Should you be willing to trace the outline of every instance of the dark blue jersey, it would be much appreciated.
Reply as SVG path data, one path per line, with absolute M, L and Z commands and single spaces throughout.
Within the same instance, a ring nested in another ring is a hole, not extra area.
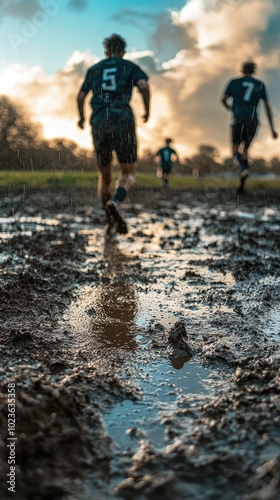
M 133 88 L 139 80 L 143 79 L 147 81 L 148 77 L 139 66 L 130 61 L 122 59 L 121 57 L 111 57 L 100 61 L 88 69 L 85 80 L 80 90 L 86 94 L 92 90 L 93 95 L 91 102 L 92 109 L 94 114 L 105 108 L 110 109 L 125 107 L 130 108 L 129 104 L 131 97 Z
M 251 76 L 245 76 L 243 77 L 231 80 L 225 89 L 224 94 L 229 97 L 232 97 L 232 110 L 235 121 L 241 123 L 248 124 L 257 123 L 258 121 L 257 110 L 260 99 L 267 101 L 267 95 L 265 85 L 263 82 Z
M 162 167 L 167 166 L 172 166 L 172 154 L 177 155 L 176 151 L 171 148 L 168 146 L 166 146 L 158 151 L 156 154 L 156 156 L 160 156 L 160 160 L 161 164 Z

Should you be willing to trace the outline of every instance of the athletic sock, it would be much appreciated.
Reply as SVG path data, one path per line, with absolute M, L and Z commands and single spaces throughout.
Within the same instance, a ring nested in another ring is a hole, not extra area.
M 127 192 L 123 187 L 118 187 L 112 199 L 113 201 L 121 203 L 119 202 L 122 202 L 126 198 Z

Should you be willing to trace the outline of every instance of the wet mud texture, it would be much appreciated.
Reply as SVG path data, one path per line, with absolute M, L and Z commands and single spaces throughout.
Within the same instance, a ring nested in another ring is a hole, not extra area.
M 279 302 L 280 193 L 258 190 L 238 199 L 233 191 L 174 192 L 139 191 L 135 189 L 124 206 L 130 230 L 128 234 L 106 243 L 103 236 L 103 215 L 93 190 L 0 192 L 1 273 L 0 286 L 1 334 L 0 466 L 1 498 L 66 500 L 105 499 L 169 500 L 174 498 L 205 499 L 275 500 L 280 497 Z M 16 383 L 16 494 L 7 492 L 8 455 L 7 383 Z M 192 378 L 202 374 L 198 384 Z

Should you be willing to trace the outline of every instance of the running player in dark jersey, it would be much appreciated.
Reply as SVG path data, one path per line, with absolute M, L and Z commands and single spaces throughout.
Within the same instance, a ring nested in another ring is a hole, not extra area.
M 277 139 L 278 135 L 274 127 L 272 113 L 268 100 L 265 84 L 252 76 L 255 72 L 256 66 L 254 62 L 245 62 L 242 67 L 243 77 L 234 79 L 229 82 L 221 98 L 221 102 L 228 110 L 232 111 L 233 116 L 232 131 L 232 138 L 233 156 L 241 168 L 240 179 L 240 184 L 237 193 L 240 194 L 244 192 L 244 183 L 249 174 L 248 155 L 248 150 L 257 130 L 258 122 L 257 108 L 260 100 L 263 100 L 273 139 Z M 231 105 L 227 104 L 229 99 L 231 99 Z
M 176 151 L 170 147 L 170 142 L 171 144 L 172 140 L 168 138 L 165 142 L 166 142 L 166 146 L 162 148 L 154 155 L 155 157 L 159 156 L 160 160 L 160 165 L 162 172 L 162 180 L 163 188 L 166 189 L 168 188 L 168 176 L 170 173 L 172 169 L 173 165 L 173 158 L 174 156 L 179 163 L 179 159 Z
M 144 108 L 143 122 L 147 122 L 149 115 L 149 107 L 150 95 L 148 81 L 148 77 L 140 67 L 130 61 L 123 59 L 125 52 L 126 42 L 120 35 L 114 34 L 104 40 L 103 44 L 107 58 L 89 68 L 77 98 L 78 107 L 80 119 L 78 123 L 79 128 L 84 128 L 84 102 L 88 92 L 92 92 L 91 104 L 92 108 L 92 113 L 90 121 L 92 128 L 94 146 L 99 168 L 98 196 L 106 213 L 107 226 L 106 233 L 110 236 L 114 230 L 122 234 L 128 233 L 127 225 L 120 212 L 119 205 L 125 198 L 134 181 L 135 163 L 137 159 L 137 145 L 134 116 L 129 104 L 132 94 L 133 87 L 137 87 L 142 97 Z M 112 198 L 111 186 L 112 174 L 112 154 L 115 150 L 120 166 L 120 174 L 115 191 Z

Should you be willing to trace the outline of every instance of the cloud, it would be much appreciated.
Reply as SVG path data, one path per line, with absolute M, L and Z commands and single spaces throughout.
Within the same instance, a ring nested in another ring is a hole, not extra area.
M 149 75 L 153 75 L 161 72 L 164 71 L 158 60 L 152 51 L 130 51 L 129 53 L 124 56 L 124 58 L 131 60 L 133 62 L 138 65 Z
M 30 111 L 33 118 L 42 123 L 45 134 L 47 138 L 60 137 L 67 137 L 80 143 L 85 147 L 90 148 L 92 143 L 89 131 L 82 133 L 76 126 L 77 120 L 76 97 L 88 67 L 97 62 L 98 58 L 87 52 L 75 51 L 70 57 L 62 69 L 54 74 L 48 75 L 40 65 L 30 68 L 21 64 L 14 64 L 6 69 L 0 81 L 0 92 L 9 96 L 25 104 Z
M 42 11 L 52 11 L 54 12 L 59 9 L 60 6 L 68 6 L 76 9 L 81 10 L 85 8 L 87 4 L 87 0 L 1 0 L 0 11 L 0 20 L 7 16 L 9 16 L 26 20 L 27 19 L 31 19 L 33 15 L 35 15 Z
M 243 60 L 254 58 L 258 66 L 258 76 L 266 82 L 276 121 L 276 129 L 280 127 L 279 66 L 280 59 L 278 25 L 280 18 L 280 4 L 278 0 L 189 0 L 181 10 L 173 10 L 156 17 L 147 14 L 150 25 L 151 50 L 130 52 L 125 56 L 137 63 L 150 75 L 151 93 L 151 117 L 147 124 L 142 123 L 143 106 L 138 91 L 134 92 L 132 103 L 136 116 L 140 150 L 157 150 L 165 137 L 170 136 L 181 157 L 192 155 L 200 144 L 210 144 L 226 155 L 230 155 L 229 127 L 230 116 L 219 103 L 220 96 L 228 80 L 238 75 Z M 78 141 L 87 147 L 92 147 L 90 128 L 83 132 L 76 128 L 77 119 L 76 96 L 88 67 L 98 61 L 97 57 L 89 53 L 75 51 L 61 70 L 48 76 L 41 66 L 32 68 L 16 65 L 7 68 L 0 82 L 0 90 L 28 105 L 32 114 L 41 121 L 48 137 L 65 136 Z M 268 156 L 279 155 L 278 141 L 272 141 L 266 118 L 260 111 L 261 124 L 257 138 L 252 147 L 252 156 Z M 118 13 L 124 19 L 133 19 L 135 10 Z M 87 120 L 91 112 L 87 102 Z
M 69 0 L 69 6 L 79 10 L 86 8 L 87 4 L 87 0 Z
M 182 43 L 181 49 L 177 51 L 176 55 L 163 63 L 163 73 L 152 76 L 153 95 L 160 91 L 164 105 L 155 109 L 156 117 L 154 137 L 158 138 L 161 130 L 162 137 L 171 135 L 182 154 L 190 154 L 200 143 L 209 143 L 214 145 L 224 154 L 230 155 L 229 132 L 230 117 L 219 103 L 219 99 L 228 79 L 238 76 L 241 64 L 245 59 L 253 59 L 257 62 L 260 77 L 266 81 L 276 123 L 279 129 L 279 40 L 272 34 L 277 32 L 280 7 L 278 0 L 248 0 L 244 1 L 234 0 L 190 0 L 180 11 L 171 11 L 169 23 L 164 29 L 160 29 L 160 20 L 153 35 L 158 47 L 169 39 L 168 34 L 174 32 L 177 48 Z M 252 149 L 254 155 L 277 155 L 279 150 L 278 141 L 272 141 L 266 118 L 260 109 L 261 124 L 257 138 Z
M 134 26 L 141 29 L 144 33 L 148 34 L 152 50 L 158 54 L 158 59 L 161 61 L 174 56 L 182 47 L 186 47 L 193 42 L 191 35 L 190 36 L 186 31 L 184 27 L 176 26 L 171 22 L 170 11 L 168 10 L 163 12 L 153 13 L 126 8 L 119 11 L 112 16 L 112 20 L 121 24 L 122 25 L 126 24 L 130 26 Z
M 122 25 L 125 24 L 133 25 L 134 26 L 146 28 L 148 22 L 152 27 L 157 20 L 157 15 L 137 10 L 136 9 L 124 8 L 119 11 L 110 17 L 113 21 Z
M 21 18 L 26 17 L 30 17 L 40 9 L 39 0 L 2 0 L 0 8 L 0 19 L 6 16 L 18 17 Z
M 158 54 L 161 61 L 175 56 L 182 48 L 195 50 L 195 38 L 193 32 L 192 26 L 187 27 L 184 25 L 173 23 L 169 11 L 157 17 L 158 19 L 153 32 L 150 36 L 150 40 L 151 46 L 156 54 Z

